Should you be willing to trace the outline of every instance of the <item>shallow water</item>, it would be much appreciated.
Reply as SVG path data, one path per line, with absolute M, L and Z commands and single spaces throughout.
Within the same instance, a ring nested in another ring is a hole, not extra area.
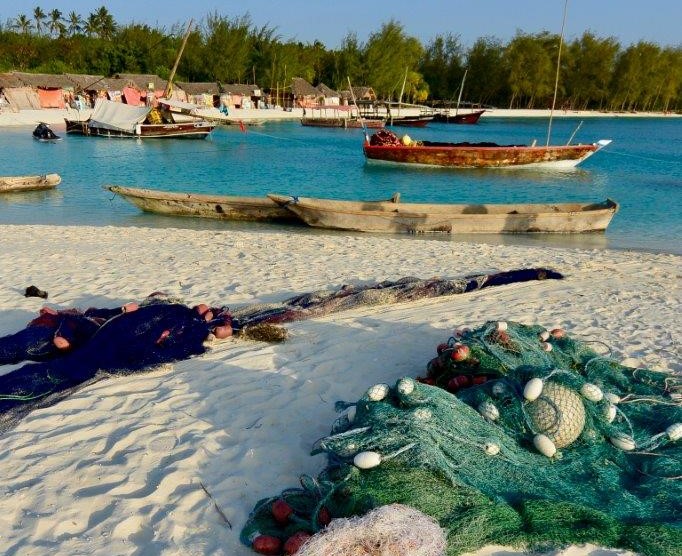
M 605 234 L 572 235 L 430 236 L 426 239 L 601 248 L 623 248 L 682 253 L 682 120 L 657 118 L 591 118 L 584 121 L 572 142 L 590 143 L 603 138 L 613 139 L 613 143 L 583 163 L 577 170 L 563 171 L 416 168 L 367 163 L 362 154 L 362 130 L 304 128 L 297 122 L 272 123 L 248 129 L 247 134 L 231 128 L 216 130 L 208 140 L 129 140 L 67 136 L 59 143 L 40 143 L 32 140 L 30 127 L 0 129 L 0 175 L 61 174 L 63 182 L 55 191 L 0 195 L 0 223 L 25 224 L 149 226 L 275 231 L 274 225 L 238 223 L 147 215 L 102 188 L 111 184 L 216 194 L 259 195 L 267 192 L 346 199 L 384 199 L 399 191 L 404 202 L 430 202 L 469 203 L 598 201 L 610 197 L 622 205 Z M 424 129 L 395 128 L 396 132 L 420 140 L 514 143 L 546 142 L 547 128 L 545 119 L 484 118 L 477 126 L 431 124 Z M 554 120 L 551 143 L 565 144 L 580 122 L 577 118 Z M 299 227 L 284 228 L 293 233 L 334 233 Z M 62 136 L 63 128 L 52 126 Z

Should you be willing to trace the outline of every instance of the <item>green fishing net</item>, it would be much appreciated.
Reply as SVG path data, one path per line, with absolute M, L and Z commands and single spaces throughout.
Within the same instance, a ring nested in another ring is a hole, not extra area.
M 357 403 L 337 403 L 342 415 L 333 425 L 331 434 L 317 442 L 312 453 L 327 453 L 328 465 L 317 478 L 302 477 L 301 486 L 258 503 L 241 535 L 247 545 L 260 535 L 283 540 L 301 529 L 315 534 L 330 518 L 362 514 L 376 507 L 394 503 L 409 505 L 437 519 L 448 535 L 448 554 L 453 555 L 492 544 L 541 549 L 590 542 L 602 546 L 631 549 L 650 556 L 682 554 L 682 418 L 679 378 L 667 373 L 625 367 L 594 349 L 598 345 L 572 339 L 562 330 L 547 331 L 539 326 L 492 322 L 472 331 L 467 330 L 438 346 L 438 356 L 428 363 L 425 378 L 402 378 L 393 386 L 382 384 L 370 387 Z M 292 510 L 286 518 L 274 519 L 272 508 L 274 501 L 284 501 Z

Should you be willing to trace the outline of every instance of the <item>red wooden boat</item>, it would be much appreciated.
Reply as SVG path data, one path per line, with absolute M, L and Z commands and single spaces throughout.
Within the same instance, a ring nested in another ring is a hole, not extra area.
M 499 145 L 492 143 L 451 143 L 420 141 L 412 141 L 407 135 L 401 140 L 394 134 L 386 130 L 381 130 L 364 142 L 363 149 L 368 160 L 396 163 L 459 168 L 491 168 L 536 167 L 560 169 L 573 168 L 611 142 L 611 140 L 601 140 L 592 144 L 555 146 Z
M 434 115 L 434 121 L 442 123 L 461 124 L 477 124 L 485 110 L 474 111 L 467 113 L 457 113 L 451 114 L 449 110 L 438 112 Z

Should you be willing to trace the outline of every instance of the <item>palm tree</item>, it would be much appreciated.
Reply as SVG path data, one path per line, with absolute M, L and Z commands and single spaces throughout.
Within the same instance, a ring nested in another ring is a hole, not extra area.
M 111 39 L 116 31 L 116 24 L 114 19 L 105 6 L 102 6 L 89 15 L 86 28 L 88 32 L 96 34 L 103 39 Z
M 66 28 L 62 20 L 62 12 L 57 9 L 52 9 L 49 14 L 50 19 L 48 25 L 51 34 L 59 36 L 63 36 Z
M 72 11 L 67 15 L 68 25 L 68 31 L 70 35 L 79 34 L 84 29 L 85 23 L 80 15 L 74 11 Z
M 88 36 L 92 36 L 98 34 L 98 25 L 96 16 L 94 13 L 90 13 L 87 19 L 84 24 L 84 29 Z
M 35 22 L 36 30 L 38 34 L 41 34 L 43 23 L 47 16 L 46 15 L 42 8 L 38 6 L 34 10 L 33 15 Z
M 29 18 L 24 14 L 20 14 L 16 19 L 13 25 L 13 27 L 20 30 L 24 34 L 28 34 L 32 24 Z

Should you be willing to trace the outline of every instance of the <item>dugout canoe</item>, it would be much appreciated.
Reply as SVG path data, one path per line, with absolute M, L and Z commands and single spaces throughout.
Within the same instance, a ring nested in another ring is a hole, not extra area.
M 47 175 L 27 176 L 5 177 L 0 177 L 0 193 L 30 191 L 51 189 L 56 187 L 61 181 L 61 177 L 57 174 L 45 174 Z
M 595 143 L 557 146 L 515 145 L 499 145 L 492 143 L 454 143 L 423 141 L 415 141 L 405 136 L 401 141 L 397 136 L 389 137 L 384 131 L 382 136 L 378 133 L 363 144 L 363 150 L 367 160 L 411 165 L 436 166 L 455 168 L 524 168 L 567 169 L 575 167 L 609 144 L 612 140 L 602 139 Z
M 423 233 L 436 232 L 456 234 L 485 233 L 571 233 L 604 232 L 618 208 L 618 204 L 611 200 L 595 203 L 529 204 L 425 204 L 386 202 L 332 200 L 267 194 L 272 200 L 294 213 L 308 225 L 319 228 L 380 233 Z
M 114 193 L 119 195 L 145 212 L 173 216 L 188 216 L 228 220 L 274 222 L 295 222 L 299 219 L 291 212 L 266 197 L 224 196 L 189 193 L 177 193 L 148 189 L 110 185 L 104 187 Z

